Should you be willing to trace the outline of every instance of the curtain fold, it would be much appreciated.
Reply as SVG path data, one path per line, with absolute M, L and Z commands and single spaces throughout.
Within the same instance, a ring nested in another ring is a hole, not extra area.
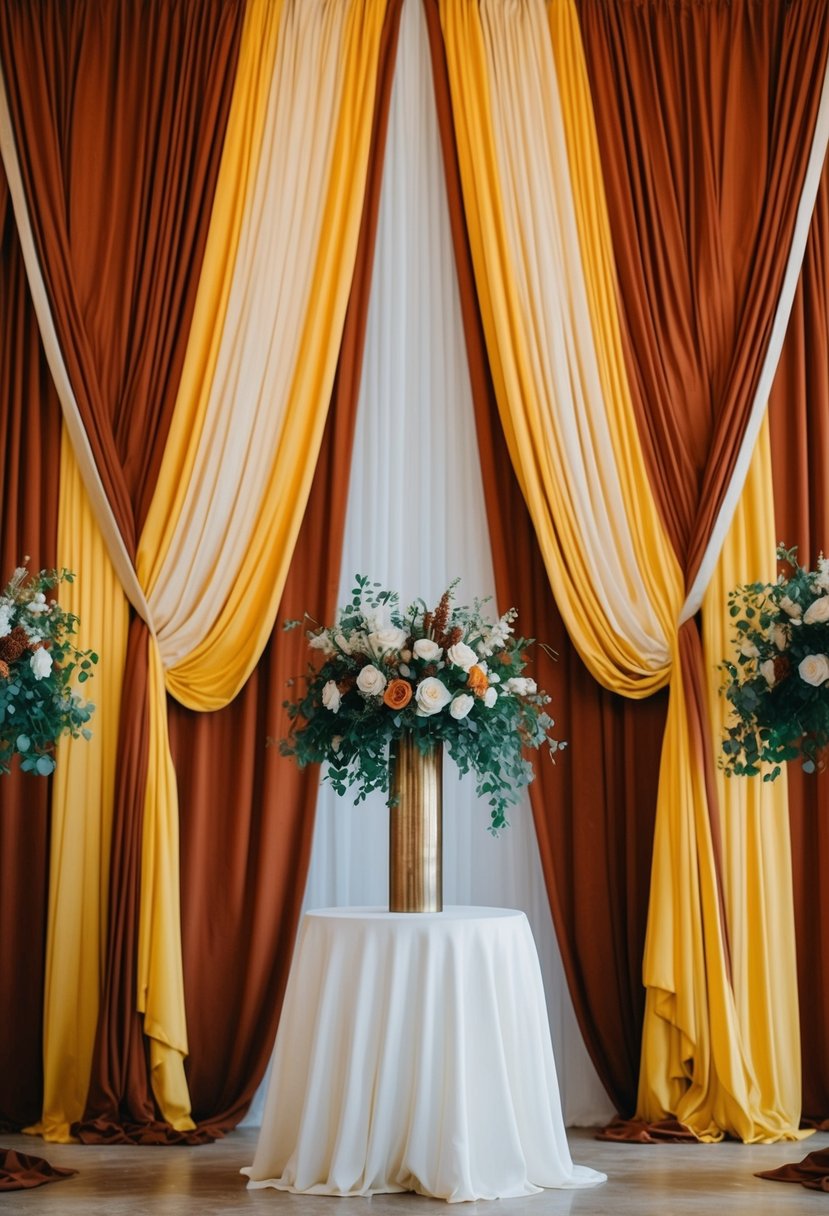
M 798 544 L 800 562 L 813 566 L 820 553 L 829 554 L 829 416 L 826 409 L 829 393 L 829 169 L 824 169 L 792 316 L 769 404 L 776 538 L 788 546 Z M 787 766 L 790 813 L 802 1055 L 803 1114 L 811 1123 L 829 1127 L 829 1045 L 825 1031 L 829 1017 L 829 947 L 823 928 L 829 915 L 829 892 L 824 877 L 829 850 L 829 827 L 825 814 L 825 774 L 807 776 L 795 765 Z
M 209 5 L 201 14 L 182 6 L 116 4 L 104 10 L 93 4 L 6 8 L 0 21 L 0 49 L 8 101 L 3 152 L 7 164 L 16 162 L 20 189 L 12 191 L 20 230 L 27 232 L 32 256 L 27 263 L 51 364 L 82 471 L 94 466 L 89 495 L 99 523 L 104 489 L 105 533 L 121 581 L 128 573 L 164 446 L 180 377 L 233 81 L 243 7 L 235 2 Z M 94 779 L 56 784 L 55 816 L 68 827 L 65 839 L 76 858 L 71 882 L 61 881 L 61 866 L 53 866 L 52 924 L 81 943 L 86 979 L 100 968 L 104 946 L 85 913 L 86 888 L 99 884 L 101 841 L 90 828 L 88 856 L 78 856 L 77 824 L 100 823 L 106 840 L 112 813 Z M 61 1013 L 61 1031 L 49 1022 L 45 1036 L 46 1086 L 59 1095 L 48 1111 L 46 1134 L 66 1137 L 69 1123 L 81 1115 L 89 1076 L 83 1074 L 95 1027 L 91 1000 L 76 1014 L 72 976 L 61 967 L 49 1003 Z M 84 586 L 89 596 L 85 627 L 96 633 L 95 612 L 106 612 L 104 587 Z M 80 578 L 97 576 L 97 557 L 76 547 Z M 71 541 L 97 544 L 91 527 Z M 77 748 L 81 768 L 93 762 L 92 755 Z M 103 660 L 118 668 L 118 647 Z M 76 1035 L 87 1045 L 80 1053 L 73 1050 Z M 99 122 L 103 98 L 110 122 Z M 127 577 L 126 591 L 140 601 Z M 51 951 L 60 967 L 62 952 Z

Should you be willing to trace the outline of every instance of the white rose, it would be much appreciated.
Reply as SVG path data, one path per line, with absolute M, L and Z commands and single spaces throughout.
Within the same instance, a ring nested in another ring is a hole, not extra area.
M 773 659 L 767 659 L 760 666 L 760 672 L 770 687 L 775 684 L 775 668 Z
M 474 665 L 478 665 L 478 657 L 474 650 L 463 642 L 451 646 L 447 652 L 447 658 L 451 664 L 460 668 L 467 672 Z
M 462 720 L 469 714 L 474 704 L 475 698 L 471 695 L 463 693 L 455 697 L 452 701 L 449 710 L 452 717 L 457 720 Z
M 788 596 L 784 596 L 779 600 L 779 605 L 788 616 L 792 618 L 797 618 L 801 616 L 802 612 L 802 608 L 800 604 L 794 601 Z
M 383 691 L 387 682 L 386 678 L 380 670 L 370 663 L 361 669 L 356 681 L 359 691 L 365 696 L 379 696 Z
M 30 667 L 34 675 L 35 679 L 39 680 L 49 676 L 52 668 L 52 658 L 50 652 L 42 647 L 33 652 L 30 658 Z
M 806 655 L 798 667 L 799 676 L 808 684 L 817 687 L 829 681 L 829 658 L 824 654 Z
M 443 683 L 435 677 L 427 677 L 417 687 L 415 696 L 417 705 L 417 714 L 421 716 L 430 716 L 440 712 L 452 699 L 452 695 Z
M 483 700 L 486 708 L 492 708 L 497 700 L 498 694 L 497 690 L 491 686 L 486 690 Z
M 829 595 L 825 595 L 813 601 L 806 610 L 803 616 L 803 623 L 807 625 L 824 622 L 829 620 Z
M 399 652 L 404 646 L 408 635 L 403 629 L 393 626 L 389 626 L 373 632 L 369 634 L 368 641 L 374 655 L 378 660 L 390 651 Z
M 749 640 L 744 640 L 740 647 L 740 654 L 745 657 L 750 658 L 755 658 L 759 657 L 759 651 L 756 645 Z
M 322 689 L 322 701 L 325 708 L 334 713 L 338 712 L 341 702 L 341 695 L 338 686 L 334 680 L 329 680 Z
M 442 654 L 442 649 L 437 643 L 430 639 L 426 638 L 416 640 L 413 647 L 414 655 L 420 659 L 429 662 L 439 659 Z

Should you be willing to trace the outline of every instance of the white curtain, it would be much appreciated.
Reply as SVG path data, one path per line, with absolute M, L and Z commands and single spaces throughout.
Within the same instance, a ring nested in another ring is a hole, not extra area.
M 495 615 L 494 580 L 442 163 L 426 29 L 420 0 L 405 0 L 393 89 L 338 602 L 346 603 L 357 571 L 399 591 L 403 605 L 420 595 L 432 606 L 452 579 L 460 576 L 459 603 L 491 594 Z M 591 1125 L 606 1122 L 614 1112 L 584 1047 L 567 990 L 544 884 L 528 797 L 510 813 L 511 826 L 495 840 L 488 832 L 489 811 L 476 797 L 473 777 L 460 780 L 448 756 L 444 780 L 444 903 L 521 907 L 529 918 L 541 962 L 566 1124 Z M 321 786 L 304 907 L 387 904 L 388 810 L 379 794 L 356 808 L 349 799 L 338 799 L 325 782 Z M 245 1122 L 261 1120 L 261 1089 Z

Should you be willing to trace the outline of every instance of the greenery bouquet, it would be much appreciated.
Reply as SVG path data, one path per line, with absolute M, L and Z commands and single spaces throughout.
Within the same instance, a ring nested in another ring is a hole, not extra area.
M 326 764 L 326 776 L 338 794 L 355 785 L 358 803 L 374 790 L 389 791 L 389 744 L 409 734 L 423 753 L 443 744 L 461 772 L 475 771 L 478 794 L 489 801 L 493 833 L 507 825 L 506 810 L 534 774 L 524 750 L 546 747 L 552 756 L 565 745 L 550 734 L 554 724 L 546 708 L 551 699 L 523 674 L 531 641 L 513 636 L 514 609 L 492 622 L 484 617 L 484 602 L 476 600 L 471 607 L 453 606 L 454 582 L 431 611 L 421 599 L 401 611 L 398 595 L 358 574 L 349 603 L 331 627 L 316 626 L 308 632 L 309 645 L 319 657 L 303 679 L 304 687 L 297 700 L 284 702 L 292 721 L 289 736 L 280 743 L 282 754 L 293 757 L 299 765 Z M 289 621 L 285 628 L 298 627 L 303 621 Z
M 46 777 L 53 771 L 55 743 L 61 735 L 91 737 L 87 725 L 95 706 L 84 701 L 72 685 L 75 678 L 79 684 L 89 679 L 98 656 L 90 651 L 79 651 L 71 641 L 79 623 L 76 617 L 64 611 L 49 593 L 61 581 L 74 581 L 70 571 L 42 571 L 31 575 L 25 564 L 17 568 L 0 595 L 0 774 L 8 773 L 15 755 L 19 756 L 21 770 Z

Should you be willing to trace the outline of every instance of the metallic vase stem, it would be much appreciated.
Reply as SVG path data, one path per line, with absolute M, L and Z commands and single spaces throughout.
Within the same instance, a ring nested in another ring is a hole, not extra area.
M 391 786 L 389 876 L 389 910 L 396 912 L 442 912 L 442 749 L 440 745 L 427 754 L 421 753 L 413 739 L 407 736 L 393 743 L 391 759 Z

